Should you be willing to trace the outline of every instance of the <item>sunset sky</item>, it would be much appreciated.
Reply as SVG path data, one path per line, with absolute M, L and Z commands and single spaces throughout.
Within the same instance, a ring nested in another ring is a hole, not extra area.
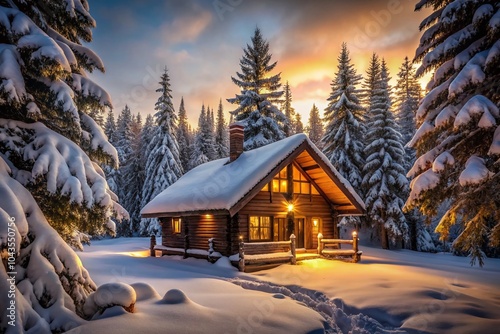
M 240 70 L 239 63 L 244 48 L 258 26 L 269 43 L 273 60 L 278 62 L 273 74 L 281 72 L 282 82 L 290 81 L 294 108 L 302 114 L 305 125 L 312 105 L 316 103 L 322 113 L 326 105 L 342 42 L 346 41 L 358 73 L 363 75 L 372 52 L 376 52 L 388 62 L 392 78 L 396 77 L 397 71 L 405 56 L 413 57 L 420 35 L 418 25 L 429 12 L 413 12 L 415 1 L 403 0 L 316 0 L 312 1 L 292 0 L 168 0 L 89 0 L 91 13 L 98 25 L 93 31 L 94 41 L 89 45 L 101 56 L 106 68 L 106 74 L 95 73 L 91 76 L 111 94 L 116 114 L 128 103 L 134 113 L 141 112 L 144 116 L 154 112 L 154 105 L 159 96 L 156 91 L 164 66 L 168 67 L 173 93 L 173 101 L 176 112 L 183 95 L 190 123 L 196 126 L 202 103 L 216 108 L 221 97 L 226 113 L 236 108 L 225 100 L 240 92 L 230 79 Z

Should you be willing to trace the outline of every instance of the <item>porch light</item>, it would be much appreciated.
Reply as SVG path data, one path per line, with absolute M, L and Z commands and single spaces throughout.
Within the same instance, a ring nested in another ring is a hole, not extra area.
M 318 219 L 314 219 L 312 220 L 313 224 L 314 227 L 318 226 Z
M 294 205 L 291 203 L 290 202 L 287 206 L 288 210 L 288 212 L 292 212 L 294 209 Z
M 357 238 L 357 232 L 355 231 L 352 232 L 352 237 L 355 238 Z

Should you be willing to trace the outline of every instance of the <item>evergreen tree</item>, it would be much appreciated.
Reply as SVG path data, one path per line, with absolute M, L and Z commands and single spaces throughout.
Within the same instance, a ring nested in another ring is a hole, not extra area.
M 366 117 L 369 117 L 373 96 L 374 98 L 377 83 L 380 79 L 381 70 L 381 66 L 379 58 L 377 54 L 373 53 L 371 58 L 369 64 L 362 86 L 362 90 L 360 94 L 360 99 L 362 103 L 366 110 Z
M 198 128 L 193 145 L 190 166 L 191 169 L 197 166 L 212 160 L 215 155 L 214 139 L 212 135 L 212 131 L 210 129 L 210 113 L 205 111 L 205 107 L 203 104 L 200 114 L 198 124 Z
M 391 109 L 389 79 L 386 64 L 382 60 L 380 73 L 375 81 L 370 106 L 370 116 L 367 121 L 366 144 L 364 151 L 367 160 L 363 170 L 364 175 L 362 185 L 365 191 L 365 203 L 369 222 L 379 230 L 383 249 L 389 249 L 389 236 L 393 239 L 407 238 L 407 226 L 405 217 L 402 211 L 404 200 L 408 190 L 408 183 L 403 165 L 404 159 L 404 151 L 401 141 L 401 136 L 397 129 L 397 124 Z
M 117 171 L 115 181 L 117 181 L 117 191 L 116 193 L 121 203 L 124 203 L 125 193 L 129 180 L 124 177 L 123 172 L 126 165 L 126 162 L 132 154 L 132 142 L 133 138 L 132 127 L 133 117 L 130 109 L 127 104 L 119 115 L 117 122 L 117 129 L 115 133 L 115 141 L 114 145 L 118 153 L 120 167 Z
M 288 81 L 287 81 L 284 88 L 284 99 L 282 107 L 286 118 L 286 123 L 285 121 L 284 128 L 285 136 L 288 137 L 296 133 L 296 117 L 294 108 L 291 105 L 292 100 L 292 96 L 290 88 Z
M 121 169 L 123 195 L 122 204 L 129 213 L 130 218 L 128 222 L 124 222 L 118 226 L 118 234 L 124 236 L 138 236 L 141 219 L 140 214 L 142 198 L 142 193 L 144 178 L 144 158 L 141 153 L 142 145 L 141 141 L 142 123 L 140 112 L 132 119 L 131 128 L 130 154 L 126 159 Z
M 144 202 L 143 197 L 142 199 L 143 194 L 146 175 L 145 165 L 153 147 L 150 145 L 154 137 L 158 130 L 153 117 L 151 114 L 148 114 L 145 121 L 144 125 L 141 130 L 140 137 L 140 141 L 139 158 L 142 163 L 143 167 L 140 173 L 136 176 L 138 179 L 138 183 L 142 185 L 139 204 L 141 209 Z M 141 219 L 139 229 L 139 235 L 144 236 L 150 236 L 151 234 L 149 230 L 152 219 Z M 153 235 L 154 234 L 159 231 L 153 231 Z M 153 221 L 153 225 L 156 226 L 154 222 Z
M 293 125 L 293 133 L 295 134 L 304 132 L 304 126 L 302 122 L 300 113 L 295 113 L 295 115 Z
M 70 6 L 66 1 L 1 1 L 0 60 L 2 71 L 0 78 L 0 204 L 1 252 L 3 259 L 9 251 L 16 257 L 15 266 L 7 270 L 6 261 L 0 268 L 2 292 L 0 296 L 0 333 L 28 333 L 67 332 L 83 323 L 83 305 L 96 286 L 74 252 L 65 241 L 80 249 L 85 234 L 99 234 L 114 226 L 109 220 L 111 210 L 119 208 L 107 186 L 100 164 L 117 165 L 117 153 L 108 141 L 99 123 L 107 108 L 111 106 L 109 95 L 86 75 L 94 70 L 104 71 L 103 63 L 89 47 L 95 22 L 90 14 L 87 1 L 73 1 Z M 7 305 L 13 301 L 7 295 L 8 272 L 18 272 L 15 278 L 15 326 L 9 325 Z M 7 230 L 15 232 L 16 244 L 7 248 Z
M 102 164 L 102 168 L 105 174 L 109 188 L 114 194 L 118 193 L 118 171 L 116 167 L 105 164 Z M 116 124 L 114 116 L 112 109 L 109 109 L 106 120 L 104 128 L 104 132 L 108 139 L 111 144 L 115 146 L 116 138 Z
M 178 114 L 178 121 L 177 136 L 179 147 L 179 151 L 181 163 L 183 168 L 184 172 L 186 172 L 190 169 L 189 164 L 191 156 L 191 147 L 192 143 L 188 120 L 187 115 L 184 104 L 184 100 L 182 96 Z
M 159 83 L 160 87 L 155 91 L 162 93 L 155 105 L 155 115 L 157 128 L 148 149 L 149 153 L 146 164 L 145 180 L 142 192 L 142 202 L 141 207 L 143 207 L 153 199 L 157 195 L 175 182 L 182 176 L 183 172 L 182 166 L 180 160 L 179 148 L 176 136 L 177 130 L 177 117 L 172 102 L 172 98 L 169 78 L 167 69 L 166 67 Z M 155 234 L 159 232 L 160 227 L 156 219 L 152 219 L 148 227 L 149 234 Z
M 416 132 L 415 116 L 421 96 L 421 89 L 416 76 L 416 72 L 407 56 L 404 61 L 399 70 L 397 81 L 395 88 L 395 106 L 396 118 L 401 130 L 403 145 L 406 145 L 411 139 Z M 408 172 L 415 160 L 415 150 L 409 147 L 406 147 L 405 162 L 405 166 Z
M 321 149 L 323 148 L 323 144 L 321 140 L 324 135 L 324 129 L 323 122 L 321 118 L 319 113 L 319 109 L 313 104 L 310 114 L 307 129 L 308 135 L 310 139 L 317 147 Z
M 215 143 L 216 159 L 224 158 L 229 156 L 229 144 L 228 131 L 228 127 L 226 123 L 223 111 L 222 101 L 220 100 L 217 112 L 216 124 L 215 135 Z
M 335 78 L 332 83 L 332 91 L 328 99 L 329 104 L 325 110 L 324 118 L 327 123 L 325 134 L 322 140 L 324 147 L 323 151 L 340 174 L 349 181 L 354 188 L 360 193 L 362 177 L 361 171 L 364 164 L 363 151 L 363 138 L 364 134 L 363 117 L 363 107 L 360 105 L 358 96 L 359 91 L 356 87 L 361 79 L 361 76 L 357 75 L 349 56 L 349 52 L 345 43 L 342 46 L 342 50 L 338 58 L 338 68 Z
M 500 55 L 498 51 L 499 30 L 498 25 L 500 5 L 499 1 L 419 1 L 417 8 L 430 7 L 434 11 L 420 25 L 424 31 L 414 60 L 422 63 L 417 76 L 431 71 L 435 74 L 427 86 L 429 91 L 421 102 L 417 114 L 418 130 L 409 145 L 416 148 L 418 158 L 409 174 L 415 178 L 411 185 L 412 190 L 407 203 L 408 208 L 417 207 L 426 215 L 435 215 L 440 204 L 449 201 L 449 208 L 435 230 L 441 234 L 442 241 L 447 239 L 451 226 L 459 223 L 463 229 L 453 244 L 453 248 L 469 253 L 474 264 L 477 259 L 482 266 L 486 243 L 493 247 L 500 247 L 500 203 L 498 196 L 500 173 L 499 157 L 500 153 L 499 106 L 500 102 L 498 84 L 500 77 Z
M 405 145 L 411 140 L 416 131 L 415 116 L 421 96 L 421 89 L 416 77 L 416 72 L 408 58 L 407 56 L 399 69 L 397 79 L 397 83 L 395 87 L 395 109 L 396 119 L 400 129 L 402 137 L 402 144 Z M 431 237 L 426 227 L 423 223 L 424 219 L 419 213 L 417 209 L 410 210 L 405 214 L 409 228 L 409 248 L 413 250 L 434 250 Z M 408 172 L 415 161 L 415 150 L 409 147 L 405 147 L 405 161 L 404 165 L 406 173 Z
M 241 89 L 241 94 L 237 94 L 234 98 L 227 99 L 229 103 L 238 104 L 238 108 L 232 112 L 237 121 L 245 121 L 245 139 L 244 146 L 246 150 L 260 147 L 284 138 L 285 134 L 283 128 L 287 121 L 285 115 L 276 107 L 275 103 L 279 103 L 283 93 L 280 89 L 281 85 L 280 80 L 280 74 L 269 76 L 269 74 L 275 67 L 277 63 L 271 63 L 271 55 L 269 52 L 269 43 L 265 41 L 259 29 L 257 28 L 252 39 L 252 45 L 248 45 L 244 50 L 244 54 L 240 61 L 241 73 L 237 72 L 237 78 L 232 77 L 232 81 Z
M 109 109 L 104 127 L 104 132 L 108 138 L 111 144 L 112 142 L 113 144 L 113 137 L 115 133 L 116 129 L 116 124 L 114 116 L 112 109 Z

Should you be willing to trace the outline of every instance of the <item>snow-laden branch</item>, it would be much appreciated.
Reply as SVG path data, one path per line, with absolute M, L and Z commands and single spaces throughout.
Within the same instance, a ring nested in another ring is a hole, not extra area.
M 15 230 L 15 269 L 10 271 L 16 272 L 16 293 L 17 321 L 16 326 L 29 332 L 44 333 L 51 331 L 66 331 L 79 325 L 82 321 L 74 312 L 81 313 L 83 304 L 90 293 L 95 290 L 96 286 L 81 263 L 79 258 L 48 223 L 40 209 L 28 190 L 11 176 L 11 171 L 4 158 L 0 156 L 0 217 L 0 245 L 3 259 L 7 255 L 6 248 L 9 228 Z M 7 272 L 5 266 L 0 266 L 0 280 L 4 283 L 7 277 Z M 6 293 L 1 293 L 0 298 L 2 305 L 8 305 L 9 301 Z M 4 326 L 6 308 L 0 310 L 1 316 L 0 327 Z M 44 308 L 43 318 L 35 311 Z

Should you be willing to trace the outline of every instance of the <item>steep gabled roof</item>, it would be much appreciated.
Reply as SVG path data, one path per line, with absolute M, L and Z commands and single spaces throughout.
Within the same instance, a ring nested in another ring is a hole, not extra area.
M 201 165 L 188 172 L 172 185 L 157 196 L 142 209 L 141 214 L 145 218 L 156 217 L 165 217 L 179 215 L 200 214 L 217 211 L 224 212 L 234 215 L 249 201 L 283 168 L 294 161 L 311 180 L 315 182 L 321 192 L 329 200 L 339 213 L 361 214 L 365 211 L 363 202 L 348 182 L 335 169 L 328 160 L 304 134 L 298 134 L 277 142 L 252 150 L 244 152 L 234 161 L 229 163 L 229 158 L 212 161 Z

